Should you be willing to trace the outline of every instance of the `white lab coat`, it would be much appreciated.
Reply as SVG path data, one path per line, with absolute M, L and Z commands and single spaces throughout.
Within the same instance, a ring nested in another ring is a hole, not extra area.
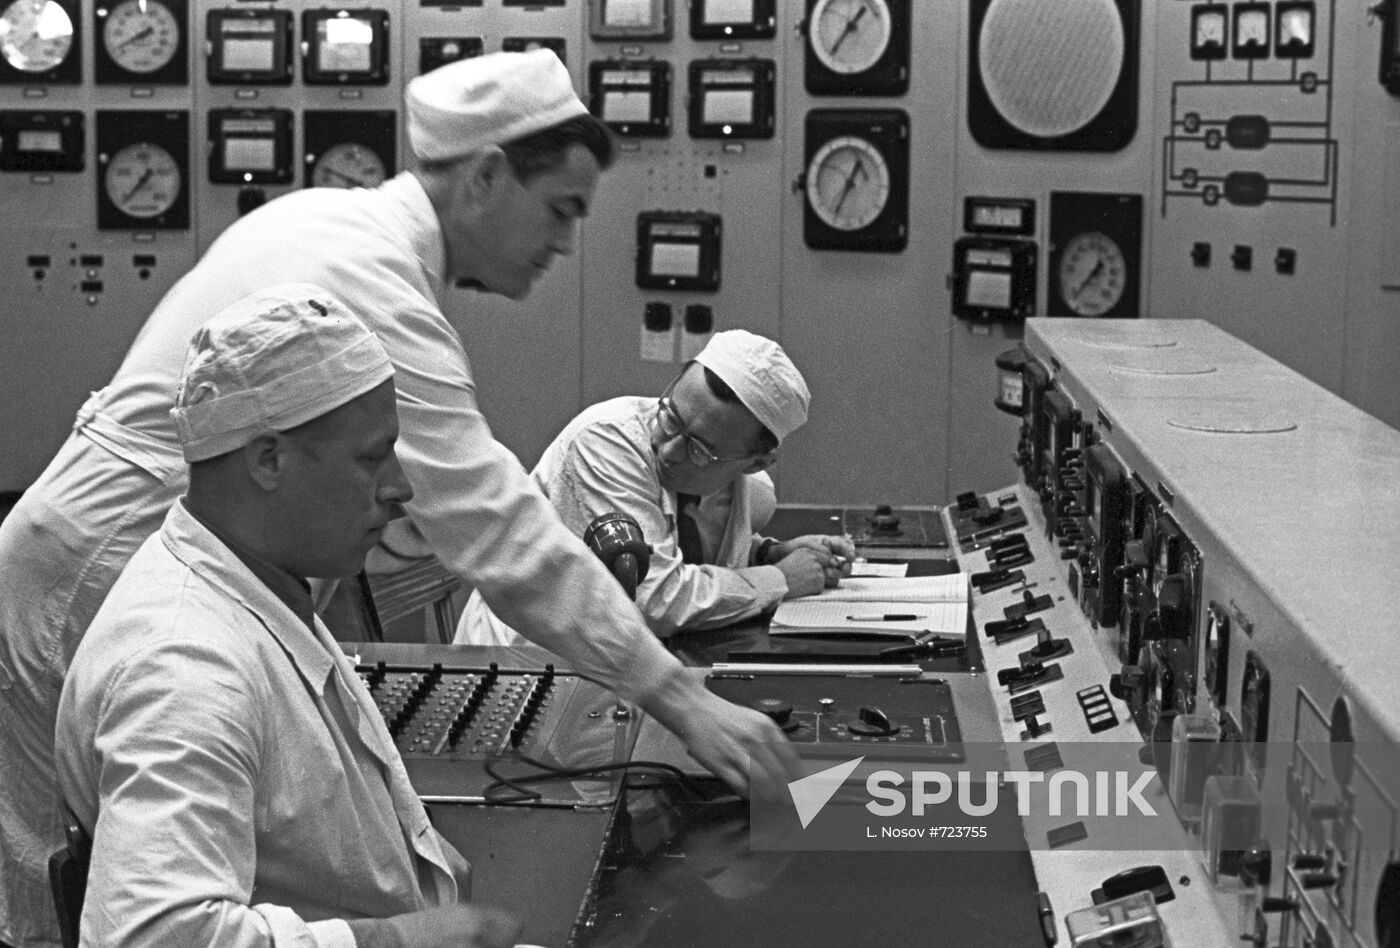
M 57 945 L 45 861 L 63 842 L 53 802 L 52 730 L 62 676 L 82 634 L 122 566 L 183 490 L 184 469 L 172 470 L 176 440 L 169 412 L 189 339 L 206 318 L 254 291 L 281 282 L 312 282 L 335 294 L 377 334 L 395 363 L 400 425 L 399 457 L 416 494 L 408 513 L 442 560 L 482 593 L 498 614 L 584 674 L 597 678 L 631 699 L 643 700 L 683 674 L 597 560 L 562 523 L 513 455 L 495 440 L 477 406 L 470 366 L 460 338 L 440 310 L 445 252 L 441 230 L 424 189 L 406 172 L 373 190 L 310 189 L 280 197 L 230 226 L 164 298 L 141 331 L 112 382 L 90 402 L 61 453 L 0 527 L 0 721 L 0 847 L 0 940 Z
M 82 923 L 83 943 L 107 946 L 218 944 L 228 946 L 312 945 L 341 948 L 355 943 L 345 919 L 390 916 L 456 902 L 468 865 L 431 827 L 372 697 L 318 618 L 314 630 L 178 503 L 130 561 L 77 649 L 60 702 L 56 738 L 59 786 L 81 824 L 96 828 Z
M 765 472 L 741 476 L 721 490 L 700 499 L 697 519 L 704 552 L 704 565 L 683 563 L 676 530 L 676 494 L 661 487 L 657 458 L 651 446 L 649 425 L 656 406 L 656 398 L 624 396 L 590 406 L 572 420 L 547 448 L 530 476 L 554 504 L 569 529 L 582 533 L 597 515 L 619 511 L 635 519 L 652 551 L 647 576 L 637 589 L 636 601 L 653 632 L 666 637 L 678 630 L 711 628 L 750 618 L 778 604 L 788 592 L 785 576 L 778 567 L 751 565 L 754 550 L 763 538 L 755 533 L 766 525 L 776 507 L 772 481 Z M 455 641 L 479 644 L 512 644 L 521 637 L 492 613 L 480 596 L 474 593 L 463 610 Z

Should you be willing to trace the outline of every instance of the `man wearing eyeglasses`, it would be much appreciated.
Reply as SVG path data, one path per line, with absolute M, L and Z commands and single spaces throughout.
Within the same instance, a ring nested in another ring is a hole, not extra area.
M 765 470 L 777 461 L 780 444 L 806 421 L 810 393 L 799 371 L 777 343 L 741 329 L 717 333 L 658 399 L 624 396 L 593 405 L 574 419 L 547 448 L 531 475 L 573 530 L 581 533 L 598 515 L 618 510 L 635 518 L 653 550 L 647 576 L 637 591 L 637 602 L 651 629 L 663 638 L 680 629 L 703 629 L 727 624 L 758 615 L 784 599 L 814 594 L 837 583 L 849 571 L 855 548 L 847 537 L 814 535 L 781 542 L 760 535 L 775 506 L 773 485 Z M 520 639 L 474 594 L 458 626 L 457 642 L 505 645 Z

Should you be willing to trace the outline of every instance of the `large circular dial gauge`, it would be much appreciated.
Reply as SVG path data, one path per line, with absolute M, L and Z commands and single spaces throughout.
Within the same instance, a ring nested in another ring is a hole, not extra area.
M 889 167 L 880 151 L 867 140 L 854 136 L 839 136 L 826 141 L 814 154 L 806 173 L 807 199 L 813 211 L 824 224 L 837 230 L 854 231 L 868 226 L 879 217 L 889 200 L 891 183 Z
M 24 73 L 41 73 L 54 69 L 66 59 L 73 47 L 74 25 L 65 9 L 54 0 L 14 0 L 0 12 L 0 53 L 11 67 Z
M 342 142 L 325 149 L 316 159 L 312 169 L 312 187 L 373 188 L 384 182 L 387 174 L 383 161 L 372 149 L 355 142 Z
M 183 183 L 179 165 L 165 148 L 149 142 L 129 144 L 117 151 L 108 162 L 104 178 L 106 194 L 116 208 L 130 217 L 143 220 L 157 217 L 170 209 L 180 194 Z
M 825 67 L 835 73 L 852 74 L 864 72 L 876 64 L 884 54 L 891 40 L 891 14 L 886 0 L 817 0 L 812 10 L 809 25 L 809 40 L 813 53 Z
M 170 62 L 180 50 L 180 26 L 173 13 L 162 0 L 121 0 L 107 15 L 102 28 L 102 40 L 104 48 L 115 64 L 127 72 L 143 75 L 155 72 Z
M 1076 315 L 1090 317 L 1099 316 L 1108 312 L 1118 303 L 1126 288 L 1127 266 L 1122 250 L 1112 238 L 1101 232 L 1087 232 L 1076 235 L 1069 240 L 1059 261 L 1059 285 L 1065 305 Z

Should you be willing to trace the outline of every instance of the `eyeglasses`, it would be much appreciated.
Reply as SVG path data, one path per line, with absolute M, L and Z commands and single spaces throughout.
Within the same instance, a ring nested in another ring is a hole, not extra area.
M 667 441 L 683 434 L 688 459 L 699 469 L 714 463 L 749 459 L 753 454 L 745 454 L 734 456 L 718 456 L 709 447 L 685 430 L 685 423 L 676 410 L 673 402 L 668 394 L 662 396 L 658 401 L 655 414 L 655 420 L 659 430 Z

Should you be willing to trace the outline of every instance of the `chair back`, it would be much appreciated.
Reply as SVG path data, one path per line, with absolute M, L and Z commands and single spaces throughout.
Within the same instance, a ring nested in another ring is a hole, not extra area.
M 80 924 L 91 858 L 92 840 L 67 805 L 62 803 L 62 818 L 66 839 L 65 847 L 53 853 L 49 861 L 50 886 L 55 905 L 63 948 L 78 948 Z

